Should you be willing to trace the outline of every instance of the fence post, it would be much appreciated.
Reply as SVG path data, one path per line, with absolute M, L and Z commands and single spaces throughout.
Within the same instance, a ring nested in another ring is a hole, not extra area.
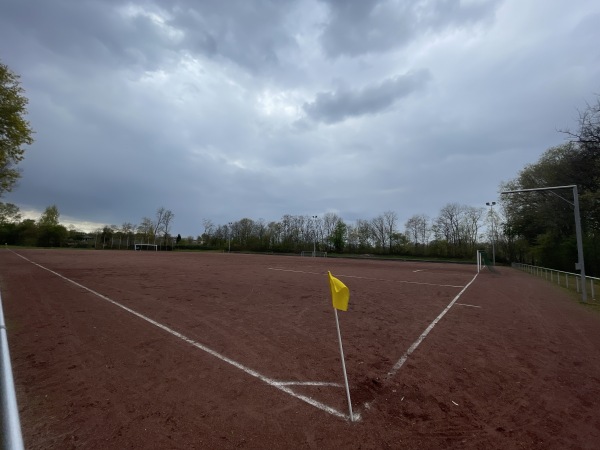
M 1 410 L 0 413 L 2 436 L 2 448 L 13 450 L 20 450 L 24 449 L 15 391 L 8 345 L 7 335 L 2 306 L 1 294 L 0 296 L 0 406 Z

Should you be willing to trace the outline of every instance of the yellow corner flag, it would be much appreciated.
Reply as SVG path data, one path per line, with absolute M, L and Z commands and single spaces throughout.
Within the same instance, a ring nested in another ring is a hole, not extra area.
M 333 305 L 333 307 L 339 310 L 347 311 L 348 307 L 349 299 L 350 295 L 349 290 L 340 280 L 332 276 L 330 271 L 328 272 Z

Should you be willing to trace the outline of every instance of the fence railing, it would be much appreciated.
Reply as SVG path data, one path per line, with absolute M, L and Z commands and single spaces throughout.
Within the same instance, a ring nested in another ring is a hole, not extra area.
M 512 263 L 512 267 L 513 267 L 531 274 L 545 278 L 550 281 L 567 288 L 576 290 L 579 293 L 581 289 L 581 274 L 573 273 L 536 266 L 518 263 Z M 586 276 L 584 281 L 590 289 L 591 299 L 596 300 L 595 293 L 600 286 L 600 278 Z
M 20 450 L 24 449 L 17 405 L 8 344 L 6 329 L 3 312 L 1 294 L 0 295 L 0 410 L 0 422 L 2 438 L 1 447 L 8 450 Z

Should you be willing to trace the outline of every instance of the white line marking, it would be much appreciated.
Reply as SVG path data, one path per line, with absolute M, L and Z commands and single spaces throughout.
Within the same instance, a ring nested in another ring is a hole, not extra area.
M 476 274 L 473 278 L 456 296 L 447 306 L 434 320 L 419 337 L 409 348 L 396 363 L 388 373 L 386 377 L 390 378 L 396 374 L 409 357 L 425 338 L 434 327 L 448 311 L 466 290 L 475 280 L 478 274 Z
M 286 382 L 282 381 L 278 381 L 275 383 L 279 386 L 297 385 L 304 386 L 321 386 L 340 387 L 340 388 L 345 386 L 341 384 L 333 382 L 314 382 L 308 381 L 310 382 L 290 381 Z
M 348 420 L 350 419 L 349 415 L 343 413 L 310 397 L 295 392 L 286 386 L 286 382 L 280 382 L 270 378 L 236 361 L 221 354 L 198 342 L 140 313 L 113 300 L 108 297 L 93 290 L 31 260 L 15 252 L 13 253 L 36 266 L 53 274 L 109 302 L 161 329 L 205 352 L 241 370 L 247 374 L 258 379 L 263 382 L 290 395 L 332 415 Z M 355 415 L 355 421 L 358 420 Z
M 296 270 L 280 268 L 268 268 L 268 270 L 280 271 L 297 273 L 312 274 L 316 275 L 320 275 L 327 274 L 324 272 L 313 272 Z
M 456 305 L 464 306 L 468 307 L 479 308 L 483 308 L 480 306 L 467 304 L 461 303 L 456 303 Z
M 418 270 L 414 270 L 413 273 L 422 272 L 420 271 L 424 271 L 427 269 L 416 269 Z
M 423 285 L 441 287 L 463 288 L 465 286 L 459 285 L 438 284 L 432 283 L 420 282 L 400 280 L 395 280 L 374 278 L 368 277 L 349 275 L 344 275 L 336 274 L 336 277 L 343 278 L 351 278 L 367 280 L 373 281 L 390 282 L 410 284 Z M 326 275 L 326 272 L 314 272 L 295 270 L 279 268 L 268 268 L 268 270 L 282 271 L 287 272 L 299 273 L 319 275 Z

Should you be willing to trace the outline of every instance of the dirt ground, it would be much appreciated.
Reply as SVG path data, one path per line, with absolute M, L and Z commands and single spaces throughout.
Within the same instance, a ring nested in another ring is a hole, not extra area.
M 1 249 L 0 254 L 0 284 L 24 440 L 27 449 L 126 448 L 165 449 L 237 448 L 382 449 L 493 448 L 598 449 L 600 440 L 600 315 L 598 308 L 580 304 L 572 294 L 546 281 L 509 268 L 480 273 L 440 319 L 441 314 L 475 276 L 475 266 L 462 265 L 226 254 Z M 327 270 L 340 278 L 351 290 L 350 310 L 339 313 L 353 410 L 361 419 L 353 423 L 343 416 L 348 414 L 337 336 L 326 277 Z M 268 383 L 269 379 L 288 383 L 295 396 Z M 392 369 L 418 340 L 419 344 L 396 371 Z M 303 397 L 330 408 L 331 412 L 308 403 Z M 423 332 L 435 321 L 435 325 L 421 341 Z

